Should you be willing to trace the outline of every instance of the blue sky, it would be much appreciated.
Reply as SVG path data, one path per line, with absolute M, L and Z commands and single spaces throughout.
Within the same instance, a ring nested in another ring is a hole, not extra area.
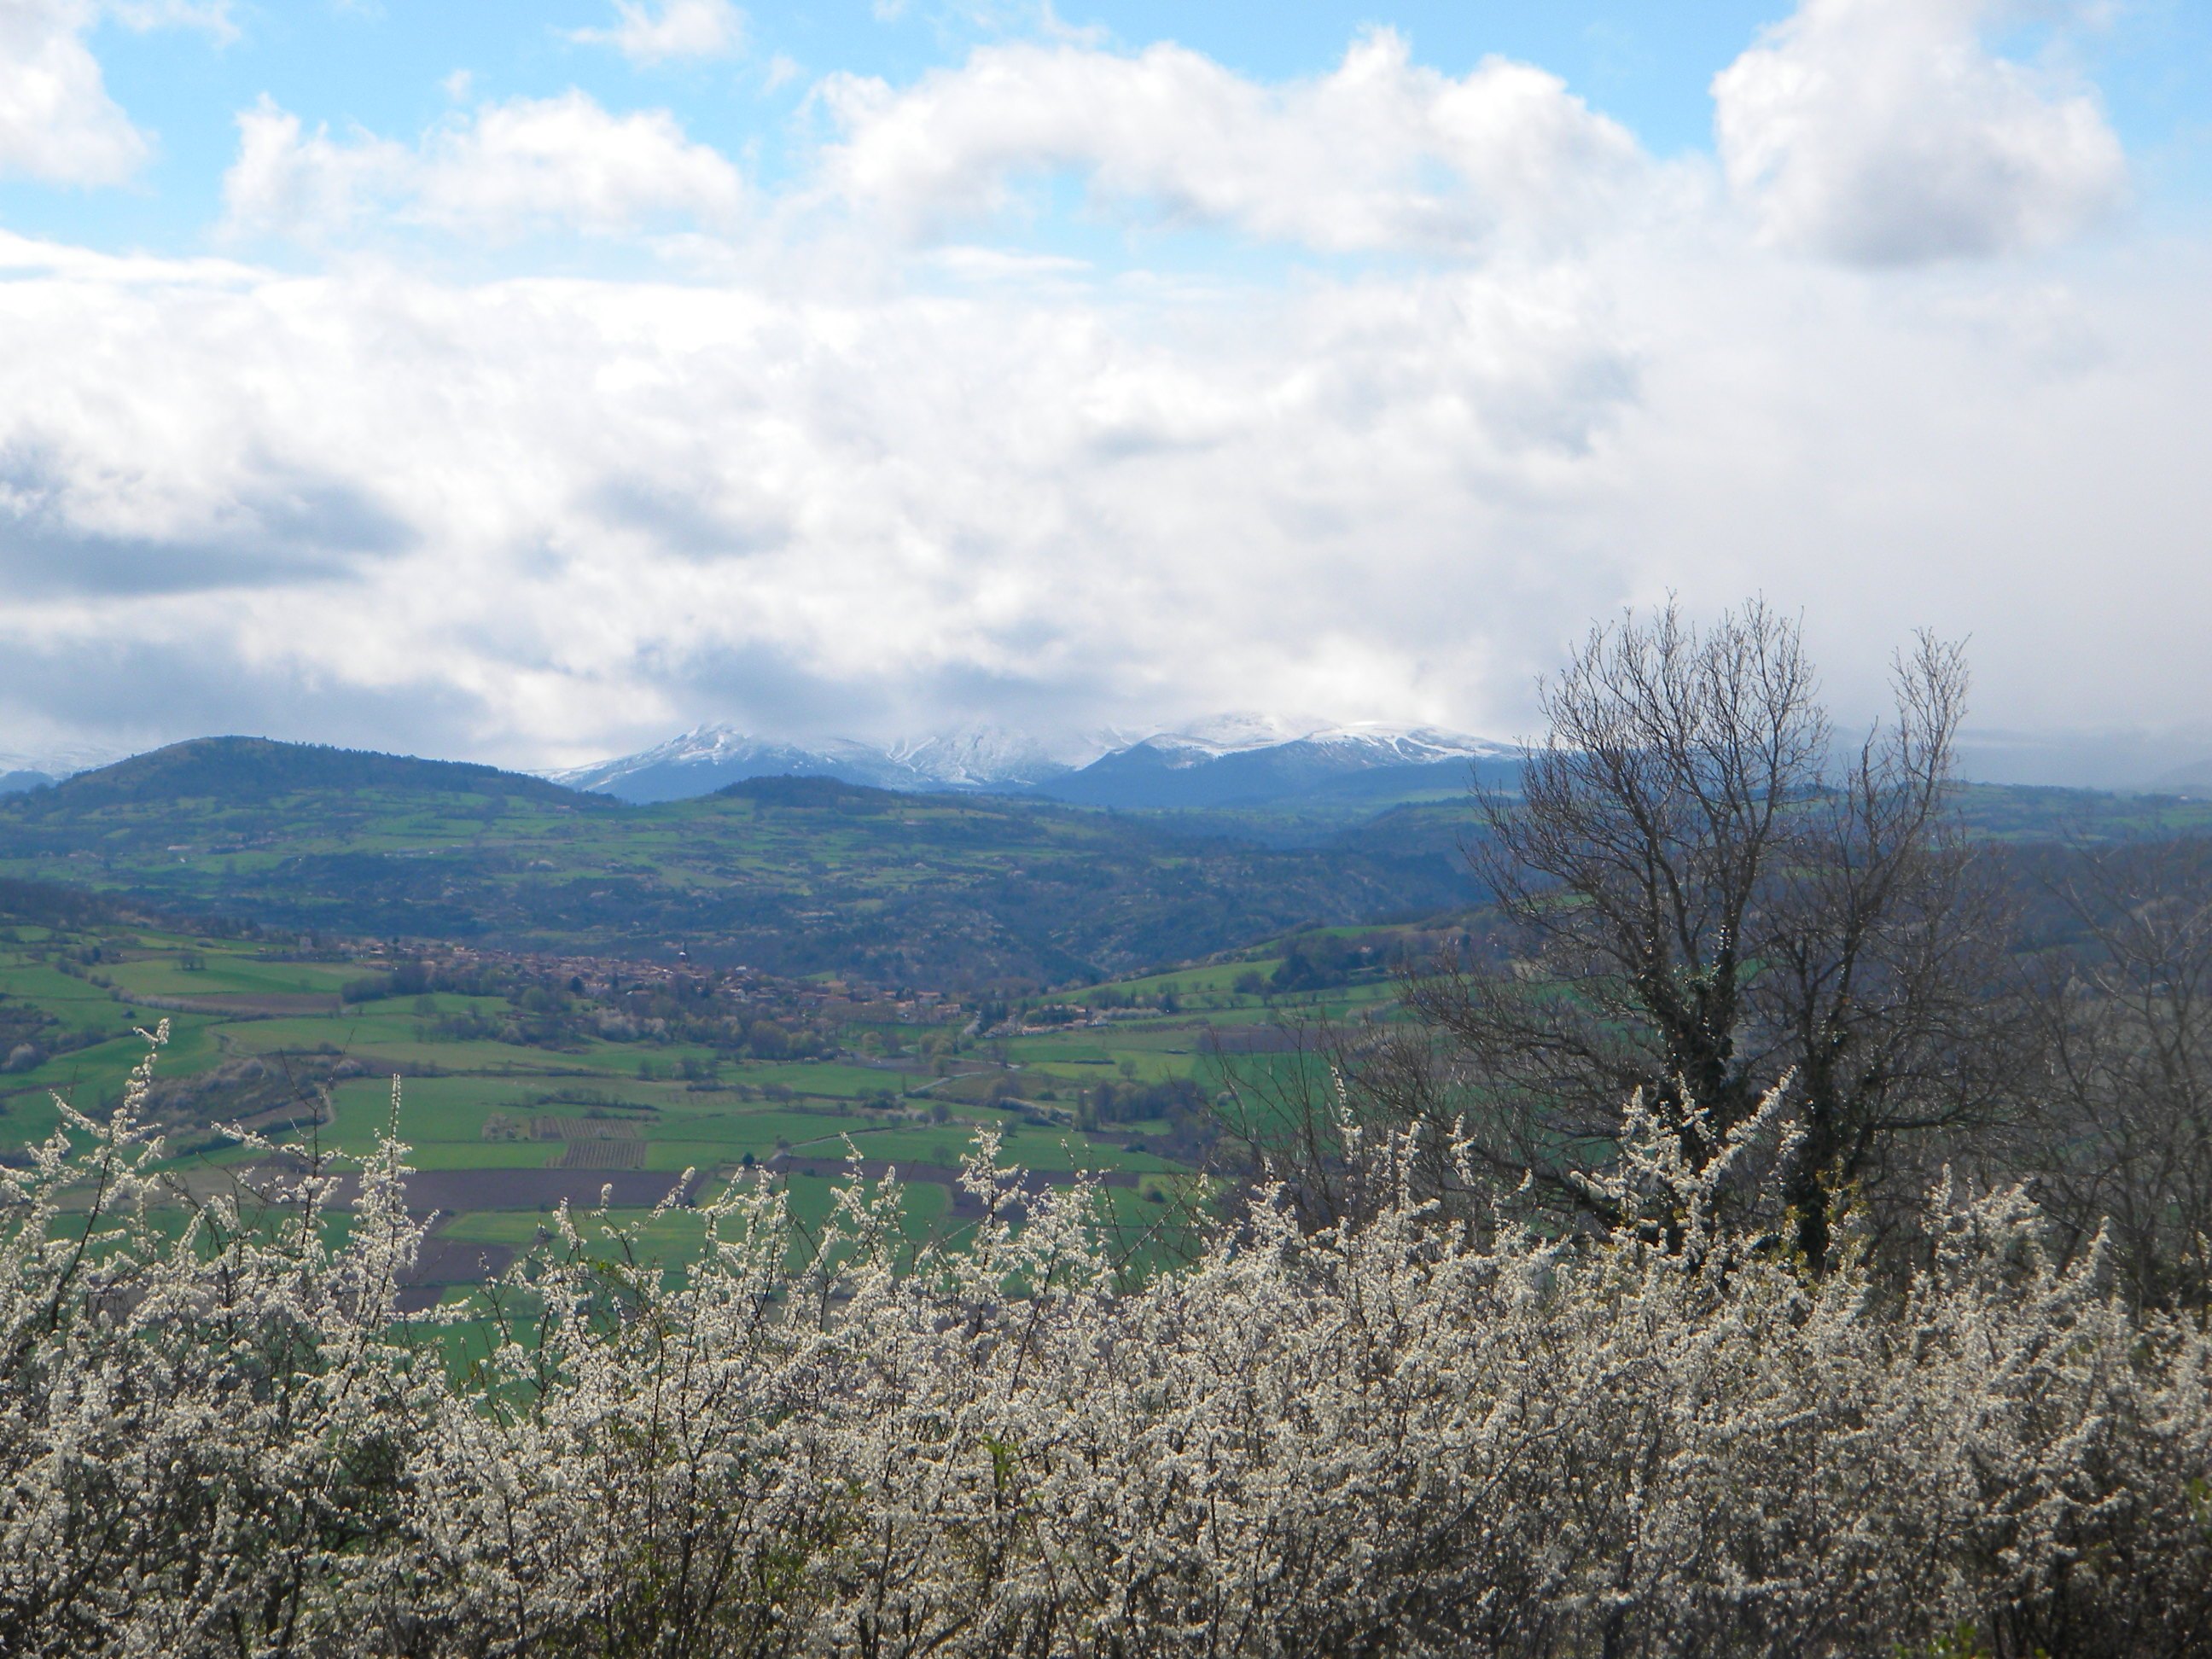
M 769 179 L 805 164 L 807 95 L 816 76 L 837 70 L 906 82 L 986 43 L 1039 33 L 1041 15 L 1027 6 L 940 7 L 916 0 L 884 18 L 866 1 L 745 11 L 739 47 L 725 56 L 637 64 L 574 36 L 611 26 L 604 0 L 541 4 L 510 0 L 295 0 L 225 7 L 225 28 L 143 27 L 111 15 L 91 33 L 112 96 L 156 142 L 151 162 L 125 191 L 0 179 L 0 221 L 19 230 L 117 246 L 179 248 L 203 242 L 221 216 L 220 181 L 237 148 L 236 113 L 265 95 L 316 123 L 411 133 L 450 115 L 457 102 L 584 88 L 609 107 L 668 107 L 694 136 L 750 158 Z M 1228 3 L 1064 8 L 1043 23 L 1126 48 L 1174 40 L 1251 77 L 1274 81 L 1327 72 L 1360 31 L 1384 24 L 1407 34 L 1422 61 L 1456 73 L 1492 53 L 1543 66 L 1662 155 L 1712 149 L 1711 82 L 1761 29 L 1789 17 L 1788 5 L 1710 0 L 1692 6 L 1456 3 L 1361 7 Z M 2048 8 L 2002 21 L 1991 32 L 2026 57 L 2056 48 L 2092 81 L 2132 158 L 2146 210 L 2199 215 L 2212 173 L 2212 7 L 2181 0 L 2136 0 L 2097 15 L 2089 26 L 2054 32 Z M 466 75 L 469 89 L 456 100 L 451 82 Z
M 1987 726 L 2199 732 L 2212 690 L 2193 617 L 2212 613 L 2201 390 L 2212 369 L 2207 208 L 2212 202 L 2212 7 L 2176 0 L 1807 0 L 1796 6 L 836 4 L 784 10 L 716 1 L 0 0 L 0 757 L 106 752 L 221 728 L 551 765 L 721 720 L 781 735 L 881 737 L 987 720 L 1061 742 L 1221 713 L 1425 721 L 1511 736 L 1531 683 L 1590 617 L 1673 592 L 1708 611 L 1755 591 L 1805 615 L 1843 707 L 1875 707 L 1889 650 L 1915 625 L 1972 636 Z

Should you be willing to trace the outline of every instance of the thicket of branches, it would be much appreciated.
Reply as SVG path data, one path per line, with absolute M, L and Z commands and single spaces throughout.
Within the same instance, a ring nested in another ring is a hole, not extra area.
M 2103 1237 L 2130 1293 L 2142 1304 L 2212 1310 L 2212 849 L 2201 842 L 2180 841 L 2102 848 L 2074 861 L 2053 887 L 2079 938 L 2045 969 L 2033 996 L 2033 1050 L 2041 1060 L 2004 1151 L 2008 1163 L 2031 1178 L 2039 1202 L 2065 1224 L 2073 1249 Z
M 966 1178 L 989 1212 L 963 1251 L 910 1254 L 892 1186 L 848 1188 L 826 1236 L 804 1239 L 766 1182 L 742 1182 L 697 1216 L 704 1255 L 671 1283 L 631 1260 L 634 1237 L 569 1218 L 496 1287 L 512 1322 L 488 1362 L 462 1373 L 392 1303 L 422 1231 L 404 1210 L 402 1146 L 368 1163 L 343 1246 L 325 1242 L 324 1170 L 292 1207 L 258 1221 L 219 1200 L 176 1236 L 138 1119 L 143 1077 L 112 1121 L 72 1120 L 27 1170 L 0 1171 L 0 1650 L 13 1654 L 1158 1654 L 1858 1655 L 1893 1650 L 2182 1656 L 2212 1644 L 2212 1345 L 2186 1320 L 2130 1311 L 2099 1247 L 2063 1256 L 2050 1225 L 2018 1192 L 1933 1196 L 1921 1270 L 1878 1291 L 1846 1218 L 1817 1277 L 1745 1238 L 1731 1219 L 1787 1114 L 1770 1096 L 1696 1158 L 1684 1155 L 1676 1105 L 1633 1103 L 1593 1195 L 1616 1224 L 1573 1237 L 1455 1219 L 1414 1193 L 1431 1151 L 1474 1184 L 1477 1151 L 1340 1128 L 1341 1166 L 1370 1194 L 1356 1218 L 1304 1228 L 1281 1192 L 1266 1192 L 1186 1268 L 1128 1291 L 1085 1190 L 1026 1196 L 982 1145 Z
M 1347 1090 L 1358 1122 L 1425 1132 L 1421 1191 L 1472 1216 L 1504 1203 L 1551 1228 L 1617 1231 L 1623 1218 L 1607 1194 L 1632 1098 L 1667 1129 L 1690 1168 L 1721 1157 L 1772 1091 L 1786 1091 L 1790 1138 L 1766 1148 L 1764 1182 L 1739 1178 L 1717 1195 L 1737 1229 L 1819 1276 L 1846 1215 L 1898 1266 L 1921 1255 L 1919 1197 L 1946 1167 L 2028 1187 L 2076 1254 L 2103 1237 L 2119 1279 L 2141 1306 L 2212 1310 L 2212 862 L 2202 841 L 2057 849 L 2032 866 L 1964 837 L 1950 809 L 1951 766 L 1968 683 L 1960 649 L 1923 636 L 1895 663 L 1893 713 L 1852 744 L 1838 742 L 1795 623 L 1755 603 L 1700 630 L 1673 607 L 1595 629 L 1539 696 L 1548 734 L 1527 750 L 1517 793 L 1484 793 L 1468 856 L 1494 902 L 1486 947 L 1413 967 L 1403 984 L 1414 1019 L 1310 1031 L 1306 1060 L 1239 1079 L 1230 1126 L 1249 1167 L 1285 1181 L 1310 1225 L 1351 1215 L 1364 1200 L 1337 1143 L 1335 1088 Z M 1433 1151 L 1457 1135 L 1472 1152 L 1464 1172 Z M 1670 1237 L 1677 1220 L 1644 1218 Z

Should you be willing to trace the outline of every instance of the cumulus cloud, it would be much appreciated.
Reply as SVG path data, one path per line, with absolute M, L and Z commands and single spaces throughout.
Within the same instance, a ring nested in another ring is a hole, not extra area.
M 977 51 L 959 67 L 932 72 L 906 88 L 849 75 L 828 77 L 817 93 L 842 135 L 823 155 L 823 182 L 834 195 L 921 236 L 1006 209 L 1022 182 L 1059 171 L 1081 174 L 1098 204 L 1330 251 L 1462 248 L 1506 230 L 1555 230 L 1571 224 L 1644 170 L 1634 139 L 1537 68 L 1492 58 L 1458 79 L 1413 63 L 1405 38 L 1383 28 L 1357 40 L 1336 70 L 1318 78 L 1273 86 L 1243 77 L 1200 53 L 1167 43 L 1128 55 L 1077 44 L 1012 43 Z
M 676 220 L 726 226 L 741 210 L 745 190 L 736 167 L 710 146 L 692 142 L 665 110 L 612 114 L 580 90 L 553 97 L 487 104 L 436 125 L 413 148 L 364 132 L 334 139 L 325 127 L 307 133 L 298 118 L 266 99 L 238 118 L 240 151 L 223 181 L 227 228 L 234 234 L 277 233 L 315 238 L 342 234 L 374 216 L 458 234 L 506 238 L 550 227 L 611 234 Z
M 1717 137 L 1729 183 L 1774 245 L 1863 264 L 1894 264 L 2033 250 L 2064 240 L 2111 211 L 2124 191 L 2123 151 L 2094 96 L 2055 74 L 1992 55 L 1982 41 L 1996 0 L 1805 0 L 1796 15 L 1768 33 L 1713 81 Z
M 596 746 L 610 726 L 684 717 L 703 697 L 762 720 L 922 723 L 948 704 L 1010 718 L 1127 699 L 1151 709 L 1185 691 L 1243 701 L 1255 668 L 1369 707 L 1413 690 L 1396 623 L 1522 585 L 1486 550 L 1437 562 L 1432 514 L 1464 514 L 1461 530 L 1515 515 L 1482 495 L 1489 480 L 1525 496 L 1601 428 L 1627 385 L 1611 344 L 1518 287 L 1473 279 L 1348 292 L 1259 317 L 1240 304 L 1106 331 L 1080 298 L 797 296 L 627 284 L 508 283 L 465 289 L 379 275 L 170 288 L 59 273 L 18 277 L 0 297 L 0 453 L 18 456 L 15 522 L 36 529 L 40 561 L 0 569 L 11 632 L 51 642 L 121 631 L 156 642 L 252 636 L 251 659 L 374 690 L 444 685 L 479 708 L 479 740 L 513 756 Z M 92 561 L 169 559 L 174 579 L 71 591 L 59 576 L 73 544 Z M 296 559 L 294 579 L 251 581 L 210 552 L 222 526 L 252 529 L 258 556 Z M 1360 568 L 1369 616 L 1347 613 L 1343 585 Z M 1373 567 L 1375 538 L 1402 548 L 1395 569 Z M 1458 665 L 1466 641 L 1433 633 L 1427 643 Z M 127 384 L 97 365 L 131 361 Z
M 0 273 L 43 273 L 124 286 L 145 283 L 184 289 L 195 285 L 233 285 L 252 282 L 264 275 L 254 267 L 229 260 L 201 258 L 172 258 L 141 253 L 114 255 L 77 246 L 42 241 L 0 229 Z
M 628 229 L 661 217 L 769 227 L 706 281 L 453 279 L 390 258 L 279 274 L 237 261 L 118 257 L 0 235 L 0 726 L 132 742 L 239 726 L 531 763 L 589 759 L 711 717 L 781 732 L 882 734 L 977 718 L 1063 731 L 1254 707 L 1518 732 L 1528 682 L 1592 617 L 1676 589 L 1703 607 L 1759 591 L 1807 618 L 1847 708 L 1912 624 L 1973 635 L 1984 716 L 2002 724 L 2116 720 L 2212 698 L 2197 618 L 2212 611 L 2197 413 L 2212 366 L 2212 252 L 2190 242 L 2148 262 L 2102 253 L 1887 274 L 1785 257 L 1539 72 L 1495 62 L 1450 77 L 1378 34 L 1314 80 L 1261 82 L 1179 49 L 1000 45 L 903 88 L 833 81 L 834 133 L 788 199 L 746 204 L 735 168 L 662 117 L 613 114 L 579 94 L 464 109 L 412 142 L 313 128 L 269 103 L 244 117 L 228 209 L 238 228 Z M 1073 168 L 1104 208 L 1357 254 L 1288 281 L 1095 269 L 1057 247 L 942 240 L 943 228 L 1015 201 L 1025 175 Z M 927 240 L 886 256 L 877 224 Z
M 35 553 L 0 562 L 0 658 L 36 641 L 42 664 L 127 637 L 166 665 L 165 705 L 220 726 L 296 703 L 299 736 L 353 689 L 363 709 L 437 708 L 435 731 L 382 738 L 520 762 L 580 757 L 710 715 L 784 730 L 890 731 L 977 716 L 1019 724 L 1134 723 L 1251 705 L 1516 731 L 1527 681 L 1589 617 L 1674 587 L 1713 605 L 1755 590 L 1808 611 L 1841 692 L 1914 622 L 1975 634 L 1987 713 L 2097 718 L 2212 692 L 2191 631 L 2212 599 L 2197 538 L 2212 496 L 2181 435 L 2212 359 L 2191 270 L 2086 297 L 2034 284 L 1908 309 L 1869 305 L 1855 281 L 1714 246 L 1702 232 L 1522 262 L 1102 305 L 1082 289 L 983 288 L 911 294 L 519 280 L 466 286 L 379 272 L 308 278 L 27 270 L 0 288 L 0 446 L 14 493 L 0 536 Z M 0 717 L 53 724 L 65 691 L 26 669 L 0 683 Z M 2043 357 L 2054 310 L 2100 350 Z M 252 708 L 217 720 L 229 674 Z
M 360 133 L 346 142 L 333 140 L 325 127 L 306 134 L 300 119 L 264 95 L 256 106 L 236 118 L 240 138 L 239 155 L 222 182 L 228 229 L 239 234 L 278 231 L 303 237 L 325 235 L 348 228 L 362 211 L 377 201 L 402 191 L 416 160 L 404 147 Z
M 344 574 L 358 557 L 392 552 L 408 540 L 404 528 L 380 508 L 366 483 L 343 477 L 302 474 L 264 455 L 216 454 L 206 458 L 216 471 L 212 479 L 129 476 L 105 467 L 88 473 L 43 448 L 35 432 L 0 452 L 0 532 L 8 550 L 9 580 L 18 593 L 166 593 L 316 580 Z
M 744 16 L 729 0 L 661 0 L 657 6 L 646 0 L 615 0 L 618 21 L 612 27 L 572 30 L 571 38 L 581 43 L 611 46 L 635 64 L 654 64 L 672 59 L 728 56 L 740 50 L 744 37 Z
M 72 185 L 112 185 L 130 178 L 150 153 L 149 142 L 106 92 L 100 65 L 83 38 L 99 15 L 92 0 L 0 0 L 0 176 L 11 173 Z

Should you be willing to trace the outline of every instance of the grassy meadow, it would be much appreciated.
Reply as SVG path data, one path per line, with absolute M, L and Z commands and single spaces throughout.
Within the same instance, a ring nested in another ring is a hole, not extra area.
M 672 1267 L 698 1235 L 680 1216 L 645 1223 L 656 1204 L 705 1202 L 734 1178 L 781 1181 L 795 1215 L 818 1223 L 849 1163 L 871 1181 L 895 1170 L 908 1189 L 907 1223 L 913 1236 L 957 1238 L 975 1215 L 956 1173 L 982 1130 L 999 1133 L 1004 1158 L 1046 1184 L 1095 1176 L 1109 1212 L 1148 1253 L 1164 1219 L 1207 1192 L 1190 1122 L 1127 1115 L 1098 1123 L 1085 1103 L 1174 1085 L 1177 1101 L 1208 1103 L 1241 1072 L 1299 1063 L 1266 1033 L 1280 1016 L 1345 1015 L 1387 1005 L 1391 988 L 1377 970 L 1322 992 L 1281 990 L 1282 948 L 1038 999 L 984 1030 L 967 1009 L 935 1008 L 929 1021 L 902 1021 L 890 1004 L 836 1031 L 835 1053 L 774 1061 L 672 1041 L 569 1040 L 555 1046 L 447 1034 L 460 1021 L 491 1026 L 513 1012 L 504 998 L 441 992 L 363 998 L 362 983 L 389 970 L 363 960 L 301 960 L 264 939 L 226 939 L 112 921 L 79 929 L 0 925 L 0 1017 L 9 1043 L 0 1081 L 0 1157 L 15 1158 L 62 1122 L 56 1096 L 89 1114 L 112 1109 L 146 1048 L 139 1030 L 169 1021 L 151 1115 L 168 1139 L 170 1171 L 193 1194 L 269 1186 L 272 1161 L 222 1132 L 237 1121 L 301 1156 L 367 1154 L 390 1131 L 409 1147 L 410 1200 L 440 1218 L 411 1295 L 419 1305 L 461 1295 L 539 1236 L 564 1201 L 579 1216 L 609 1202 L 603 1225 L 641 1223 L 640 1246 Z

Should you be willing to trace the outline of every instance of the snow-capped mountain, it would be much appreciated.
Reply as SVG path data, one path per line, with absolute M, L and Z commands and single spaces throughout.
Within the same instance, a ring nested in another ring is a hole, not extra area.
M 1131 808 L 1251 807 L 1376 801 L 1462 787 L 1478 771 L 1501 781 L 1516 769 L 1518 751 L 1507 744 L 1431 728 L 1372 722 L 1338 725 L 1239 714 L 1157 734 L 1103 756 L 1085 768 L 1039 787 L 1036 793 L 1074 803 Z
M 726 726 L 708 725 L 633 756 L 544 775 L 553 781 L 636 802 L 679 799 L 708 793 L 731 783 L 763 775 L 825 776 L 872 787 L 907 791 L 1024 789 L 1070 769 L 1034 739 L 996 727 L 979 726 L 880 746 L 835 738 L 804 744 L 762 738 Z
M 127 750 L 80 746 L 49 749 L 33 753 L 0 751 L 0 794 L 14 793 L 53 783 L 81 772 L 96 769 L 126 757 Z
M 1143 736 L 1115 732 L 1058 752 L 1034 737 L 998 727 L 979 726 L 879 746 L 841 738 L 803 744 L 769 739 L 726 726 L 703 726 L 634 756 L 546 775 L 556 782 L 640 802 L 698 796 L 747 778 L 779 775 L 824 776 L 872 787 L 914 792 L 966 791 L 1033 794 L 1073 803 L 1127 808 L 1272 805 L 1308 799 L 1340 802 L 1385 799 L 1461 786 L 1470 769 L 1510 768 L 1516 750 L 1493 741 L 1427 728 L 1371 722 L 1345 724 L 1235 714 Z
M 1032 736 L 996 726 L 976 725 L 918 739 L 902 739 L 887 748 L 886 757 L 938 787 L 991 790 L 1040 783 L 1072 769 L 1067 762 L 1056 757 Z
M 1432 728 L 1375 722 L 1338 724 L 1251 714 L 1231 714 L 1172 732 L 1158 732 L 1127 747 L 1146 747 L 1171 758 L 1169 763 L 1184 766 L 1299 744 L 1364 765 L 1418 765 L 1511 757 L 1518 752 L 1511 744 Z
M 1243 712 L 1218 714 L 1173 730 L 1156 732 L 1116 748 L 1149 747 L 1165 754 L 1186 755 L 1197 761 L 1269 748 L 1300 739 L 1325 724 L 1318 720 Z

